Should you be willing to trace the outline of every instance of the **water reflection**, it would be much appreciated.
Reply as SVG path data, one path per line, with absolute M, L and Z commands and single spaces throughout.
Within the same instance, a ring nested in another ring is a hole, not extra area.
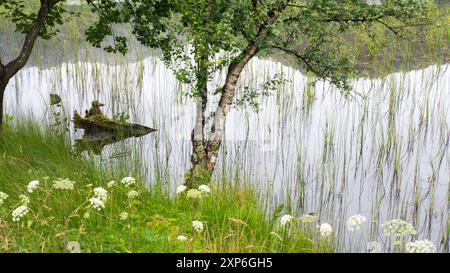
M 245 85 L 258 86 L 280 72 L 289 82 L 271 96 L 259 98 L 260 112 L 236 107 L 229 113 L 224 143 L 216 176 L 252 182 L 259 187 L 262 198 L 272 205 L 284 204 L 290 214 L 316 213 L 322 220 L 331 224 L 337 232 L 339 250 L 350 249 L 366 252 L 366 242 L 378 241 L 385 250 L 393 242 L 383 236 L 379 225 L 387 220 L 400 218 L 414 224 L 418 231 L 417 239 L 431 239 L 437 246 L 439 251 L 448 251 L 448 199 L 450 172 L 449 140 L 450 136 L 450 72 L 447 65 L 430 67 L 406 73 L 396 73 L 383 78 L 373 79 L 361 78 L 353 81 L 354 99 L 344 98 L 338 90 L 323 82 L 317 83 L 313 90 L 307 88 L 309 80 L 300 72 L 270 60 L 255 59 L 248 65 L 239 83 L 240 93 Z M 169 185 L 178 185 L 190 163 L 190 134 L 194 124 L 195 110 L 193 101 L 180 95 L 186 87 L 180 85 L 170 71 L 157 58 L 147 58 L 135 63 L 109 64 L 99 63 L 72 63 L 41 70 L 35 67 L 27 67 L 11 82 L 6 93 L 6 108 L 9 113 L 24 113 L 42 119 L 49 94 L 57 90 L 68 113 L 85 110 L 93 99 L 107 103 L 104 110 L 108 116 L 126 111 L 133 122 L 160 128 L 157 132 L 137 139 L 133 138 L 106 146 L 98 160 L 111 165 L 118 153 L 131 163 L 133 158 L 143 158 L 147 181 L 161 179 Z M 366 232 L 349 233 L 346 228 L 346 219 L 353 214 L 362 214 L 368 218 Z M 223 82 L 224 75 L 219 73 L 211 83 L 211 90 Z M 80 138 L 80 132 L 71 131 L 74 138 Z M 211 96 L 209 101 L 217 101 L 219 97 Z

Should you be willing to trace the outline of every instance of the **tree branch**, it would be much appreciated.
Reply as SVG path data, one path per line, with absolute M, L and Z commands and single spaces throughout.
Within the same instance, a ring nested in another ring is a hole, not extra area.
M 361 22 L 371 22 L 375 21 L 384 17 L 384 14 L 379 14 L 379 15 L 371 17 L 343 17 L 339 16 L 341 15 L 336 15 L 332 17 L 319 20 L 317 21 L 320 22 L 329 22 L 329 23 L 333 22 L 340 23 Z M 285 22 L 289 22 L 296 21 L 300 20 L 301 16 L 300 14 L 300 16 L 288 17 L 288 18 L 283 21 Z
M 292 50 L 278 46 L 273 45 L 272 48 L 279 50 L 293 56 L 301 61 L 306 65 L 308 70 L 316 74 L 317 76 L 317 72 L 315 69 L 313 65 L 311 65 L 309 61 L 304 57 L 300 54 Z
M 376 20 L 376 21 L 381 24 L 387 28 L 397 36 L 400 37 L 404 38 L 403 37 L 403 36 L 396 30 L 391 26 L 385 22 L 379 19 Z
M 338 15 L 331 18 L 323 19 L 325 20 L 319 20 L 322 22 L 336 22 L 340 23 L 359 22 L 371 22 L 376 21 L 384 17 L 384 14 L 379 14 L 379 15 L 372 17 L 362 17 L 346 18 L 341 17 Z
M 34 44 L 40 32 L 45 25 L 46 19 L 50 11 L 60 0 L 41 0 L 41 5 L 35 20 L 30 29 L 26 34 L 24 42 L 22 46 L 21 52 L 19 53 L 18 57 L 13 60 L 7 64 L 4 68 L 4 75 L 6 78 L 10 78 L 16 74 L 20 69 L 24 67 L 28 59 L 31 54 Z

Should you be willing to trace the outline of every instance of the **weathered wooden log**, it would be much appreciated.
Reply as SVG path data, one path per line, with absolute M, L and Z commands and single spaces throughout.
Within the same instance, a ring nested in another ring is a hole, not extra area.
M 131 137 L 137 137 L 145 135 L 152 132 L 157 131 L 157 129 L 150 128 L 142 125 L 124 122 L 111 119 L 102 115 L 95 115 L 88 117 L 82 117 L 75 111 L 73 121 L 76 129 L 85 129 L 85 134 L 94 135 L 104 133 L 117 134 L 126 136 Z
M 104 105 L 97 102 L 98 101 L 93 101 L 91 110 L 87 111 L 85 117 L 83 117 L 75 111 L 73 120 L 75 128 L 84 130 L 84 135 L 82 139 L 77 140 L 77 148 L 80 150 L 91 150 L 97 153 L 101 152 L 104 146 L 130 137 L 139 137 L 158 130 L 152 128 L 137 124 L 115 120 L 107 117 L 101 112 L 100 107 Z

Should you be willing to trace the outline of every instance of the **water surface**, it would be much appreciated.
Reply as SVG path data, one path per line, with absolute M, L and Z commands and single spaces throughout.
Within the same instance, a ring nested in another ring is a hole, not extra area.
M 308 89 L 308 79 L 300 72 L 271 60 L 254 59 L 248 66 L 239 82 L 238 98 L 244 86 L 258 87 L 277 73 L 289 81 L 272 95 L 259 98 L 260 111 L 238 107 L 233 108 L 228 117 L 224 144 L 216 173 L 216 178 L 225 177 L 250 182 L 259 187 L 262 197 L 271 205 L 286 204 L 286 212 L 298 215 L 313 212 L 320 216 L 321 221 L 331 223 L 337 232 L 338 250 L 364 251 L 367 241 L 378 240 L 389 250 L 389 244 L 379 226 L 386 220 L 400 218 L 414 224 L 418 230 L 417 239 L 431 239 L 440 251 L 448 251 L 448 236 L 447 231 L 449 207 L 450 153 L 450 76 L 449 65 L 433 66 L 421 70 L 395 73 L 381 79 L 356 79 L 352 81 L 354 91 L 349 98 L 323 81 Z M 160 130 L 139 139 L 131 139 L 108 146 L 98 159 L 104 164 L 112 164 L 118 158 L 125 158 L 131 163 L 134 158 L 143 159 L 147 183 L 161 179 L 173 188 L 183 182 L 183 174 L 190 165 L 189 159 L 191 149 L 190 136 L 195 116 L 194 101 L 180 94 L 188 88 L 180 85 L 171 72 L 156 57 L 148 57 L 139 62 L 86 62 L 64 63 L 59 66 L 46 68 L 26 67 L 12 80 L 6 91 L 6 111 L 11 114 L 32 116 L 38 120 L 51 120 L 49 93 L 60 94 L 65 114 L 71 117 L 74 110 L 83 113 L 94 98 L 106 104 L 104 111 L 108 116 L 125 111 L 130 113 L 131 121 Z M 346 231 L 346 218 L 357 213 L 369 218 L 366 232 L 351 234 Z M 220 86 L 225 77 L 221 73 L 210 84 L 211 89 Z M 71 129 L 72 138 L 81 137 L 82 133 Z M 211 97 L 211 101 L 217 101 L 219 97 Z M 213 113 L 213 107 L 207 111 Z

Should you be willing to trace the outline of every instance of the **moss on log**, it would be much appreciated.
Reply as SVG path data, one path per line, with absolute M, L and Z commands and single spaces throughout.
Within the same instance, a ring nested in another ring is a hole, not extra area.
M 74 114 L 74 122 L 75 128 L 80 129 L 84 129 L 86 134 L 91 135 L 95 135 L 101 133 L 106 133 L 124 135 L 130 137 L 134 136 L 135 137 L 141 136 L 158 130 L 137 124 L 130 123 L 114 120 L 104 116 L 100 114 L 87 117 L 81 117 L 76 111 Z
M 80 150 L 91 150 L 97 153 L 101 152 L 104 146 L 130 137 L 139 137 L 158 130 L 152 128 L 137 124 L 115 120 L 107 117 L 101 112 L 100 107 L 103 105 L 93 100 L 91 109 L 87 111 L 85 117 L 83 117 L 75 111 L 73 120 L 75 128 L 84 130 L 84 134 L 83 138 L 77 141 L 77 148 Z

